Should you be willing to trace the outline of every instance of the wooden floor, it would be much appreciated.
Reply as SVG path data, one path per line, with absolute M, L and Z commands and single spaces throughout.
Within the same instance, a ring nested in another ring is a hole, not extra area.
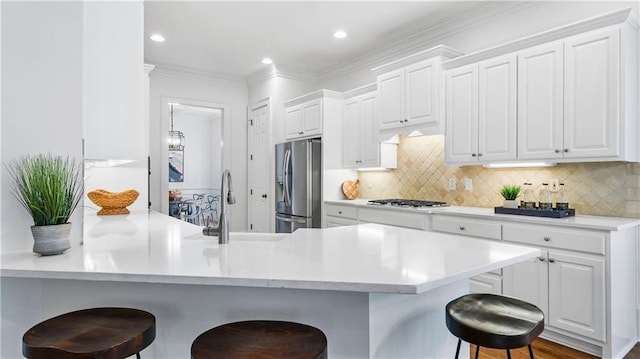
M 532 343 L 535 359 L 596 359 L 599 358 L 555 343 L 539 338 Z M 506 358 L 506 352 L 503 350 L 498 350 L 481 348 L 480 352 L 479 359 L 487 359 Z M 512 359 L 529 359 L 529 354 L 527 348 L 526 347 L 511 351 Z M 640 359 L 640 344 L 636 344 L 632 351 L 623 358 L 625 359 Z M 472 346 L 470 358 L 474 359 L 475 351 L 475 346 Z

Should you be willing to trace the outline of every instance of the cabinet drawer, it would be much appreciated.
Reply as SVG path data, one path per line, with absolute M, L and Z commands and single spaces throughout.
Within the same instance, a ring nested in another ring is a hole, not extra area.
M 473 219 L 453 216 L 442 216 L 434 215 L 432 221 L 432 230 L 435 231 L 464 235 L 497 240 L 502 239 L 502 229 L 500 223 Z
M 326 225 L 328 228 L 335 227 L 354 225 L 358 224 L 358 221 L 354 219 L 348 218 L 335 217 L 331 216 L 327 216 L 326 221 Z
M 538 246 L 542 246 L 572 250 L 601 254 L 605 254 L 605 234 L 600 232 L 573 229 L 553 228 L 546 227 L 541 225 L 503 224 L 503 240 L 510 241 Z
M 357 219 L 357 208 L 352 206 L 332 205 L 327 204 L 325 207 L 325 212 L 327 216 L 331 216 L 344 218 Z
M 424 230 L 428 230 L 428 221 L 429 215 L 425 213 L 426 214 L 408 212 L 396 210 L 389 210 L 374 208 L 360 208 L 358 212 L 358 218 L 359 222 L 374 223 Z

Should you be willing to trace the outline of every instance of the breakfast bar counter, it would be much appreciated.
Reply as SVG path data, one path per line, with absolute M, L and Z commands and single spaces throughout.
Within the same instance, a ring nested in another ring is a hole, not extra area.
M 21 335 L 29 327 L 42 319 L 67 311 L 96 306 L 124 306 L 140 308 L 155 314 L 158 319 L 158 339 L 146 350 L 152 358 L 188 357 L 190 342 L 201 332 L 220 324 L 237 320 L 266 319 L 295 321 L 315 326 L 328 336 L 330 358 L 450 357 L 455 350 L 456 339 L 448 333 L 444 324 L 444 304 L 467 291 L 469 277 L 533 258 L 540 253 L 537 249 L 452 235 L 373 224 L 321 229 L 304 229 L 288 234 L 231 233 L 229 244 L 219 245 L 216 237 L 204 237 L 201 228 L 158 213 L 145 211 L 123 216 L 97 216 L 88 212 L 85 216 L 83 245 L 73 247 L 61 256 L 40 257 L 28 252 L 1 253 L 2 307 L 2 357 L 19 357 Z

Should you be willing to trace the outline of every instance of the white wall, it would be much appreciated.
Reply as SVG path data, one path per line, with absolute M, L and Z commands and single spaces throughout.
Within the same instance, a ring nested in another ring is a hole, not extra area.
M 81 162 L 82 156 L 82 4 L 78 2 L 2 2 L 2 52 L 2 98 L 1 151 L 3 163 L 26 154 L 49 153 L 73 157 Z M 30 232 L 31 218 L 10 193 L 10 182 L 6 170 L 2 167 L 1 195 L 2 231 L 0 244 L 2 252 L 31 249 L 33 241 Z M 71 220 L 74 224 L 72 235 L 72 246 L 79 244 L 81 236 L 82 210 L 75 212 Z
M 195 74 L 166 69 L 158 65 L 150 75 L 150 127 L 149 132 L 152 176 L 150 182 L 152 209 L 161 210 L 162 201 L 168 198 L 168 193 L 162 192 L 162 181 L 166 182 L 168 177 L 161 175 L 161 169 L 167 167 L 166 156 L 164 156 L 166 144 L 166 134 L 169 128 L 168 119 L 168 114 L 163 114 L 163 108 L 167 108 L 162 99 L 183 99 L 225 105 L 228 109 L 228 114 L 224 113 L 223 134 L 223 168 L 231 170 L 236 199 L 236 204 L 229 206 L 232 231 L 246 231 L 247 196 L 246 192 L 247 184 L 247 113 L 248 93 L 246 85 L 243 81 L 210 77 L 204 74 Z

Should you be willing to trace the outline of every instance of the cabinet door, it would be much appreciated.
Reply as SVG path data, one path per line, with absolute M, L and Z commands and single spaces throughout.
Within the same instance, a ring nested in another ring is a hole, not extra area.
M 619 29 L 577 37 L 565 41 L 565 77 L 564 140 L 565 158 L 604 157 L 620 155 L 620 145 L 619 141 L 620 133 L 619 107 L 620 75 L 620 42 Z
M 398 70 L 378 77 L 378 91 L 380 111 L 379 126 L 379 130 L 385 130 L 404 126 L 404 74 L 403 70 Z
M 359 126 L 356 130 L 359 134 L 360 167 L 365 166 L 380 166 L 380 144 L 377 139 L 377 135 L 375 126 L 376 116 L 376 94 L 370 94 L 361 97 L 360 104 L 360 117 Z
M 356 98 L 345 101 L 343 111 L 343 167 L 348 168 L 353 168 L 358 167 L 359 155 L 359 146 L 360 136 L 358 126 L 359 128 L 359 108 L 360 104 L 359 99 Z
M 478 150 L 479 160 L 483 161 L 516 160 L 516 139 L 517 135 L 516 128 L 517 121 L 516 116 L 516 55 L 510 55 L 479 63 L 479 97 Z
M 285 109 L 285 124 L 286 138 L 290 139 L 299 137 L 303 135 L 302 126 L 301 128 L 302 120 L 302 107 L 298 105 L 299 106 L 293 106 Z
M 549 251 L 549 304 L 548 321 L 549 325 L 601 341 L 605 341 L 604 313 L 605 309 L 604 264 L 604 258 L 556 251 Z
M 548 274 L 547 255 L 546 251 L 542 251 L 540 256 L 521 263 L 510 266 L 503 269 L 503 294 L 518 298 L 535 305 L 541 309 L 545 315 L 545 323 L 549 323 L 548 290 Z
M 477 65 L 458 68 L 448 71 L 446 77 L 446 120 L 445 143 L 445 158 L 447 162 L 455 163 L 456 162 L 470 162 L 477 161 L 478 147 L 478 69 Z
M 322 99 L 316 99 L 302 104 L 302 131 L 304 136 L 320 135 L 322 131 Z
M 405 100 L 404 117 L 408 125 L 423 124 L 423 123 L 434 122 L 438 120 L 435 114 L 435 103 L 434 99 L 435 93 L 435 70 L 434 61 L 423 61 L 407 67 L 404 74 L 405 78 Z
M 563 50 L 561 41 L 550 45 L 546 45 L 521 52 L 518 56 L 518 149 L 518 159 L 555 159 L 562 158 L 563 138 Z
M 475 276 L 469 279 L 469 291 L 472 293 L 487 293 L 499 295 L 502 294 L 502 280 L 500 276 L 489 273 Z

